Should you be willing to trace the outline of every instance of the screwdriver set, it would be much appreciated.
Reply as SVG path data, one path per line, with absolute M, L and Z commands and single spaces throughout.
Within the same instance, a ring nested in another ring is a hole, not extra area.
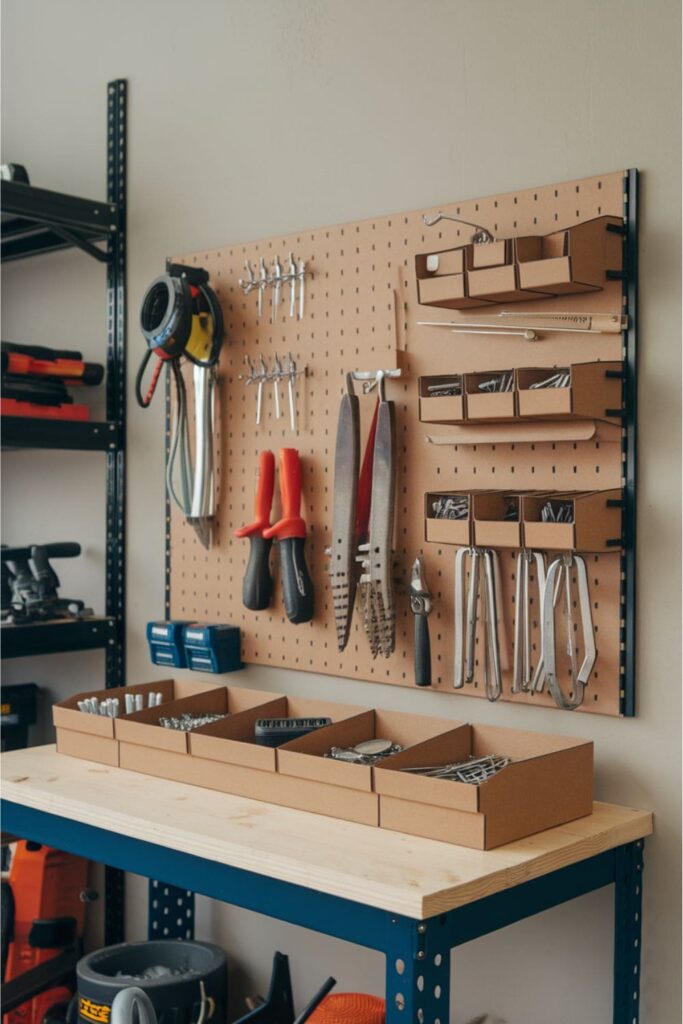
M 215 472 L 220 494 L 214 517 L 214 545 L 204 555 L 179 511 L 169 508 L 167 620 L 230 621 L 241 628 L 243 662 L 518 703 L 617 716 L 635 713 L 632 634 L 635 610 L 633 539 L 635 466 L 635 172 L 617 172 L 233 246 L 182 256 L 182 266 L 201 266 L 217 284 L 226 334 L 216 369 Z M 305 316 L 299 318 L 299 259 L 305 258 Z M 288 417 L 287 388 L 297 387 Z

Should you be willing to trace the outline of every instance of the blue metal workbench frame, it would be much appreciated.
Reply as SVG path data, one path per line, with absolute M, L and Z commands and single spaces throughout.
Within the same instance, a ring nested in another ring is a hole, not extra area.
M 643 851 L 643 840 L 629 843 L 426 920 L 416 920 L 344 899 L 84 824 L 2 800 L 2 828 L 7 832 L 46 844 L 128 871 L 163 880 L 150 890 L 150 937 L 190 937 L 193 932 L 193 892 L 383 952 L 386 957 L 387 1024 L 449 1024 L 450 952 L 454 947 L 607 885 L 615 885 L 614 1024 L 638 1024 Z

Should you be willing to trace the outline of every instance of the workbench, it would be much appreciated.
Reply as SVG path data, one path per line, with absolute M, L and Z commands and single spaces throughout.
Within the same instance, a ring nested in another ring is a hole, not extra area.
M 195 892 L 383 952 L 386 957 L 387 1024 L 448 1024 L 450 952 L 454 947 L 606 885 L 615 885 L 614 1024 L 638 1024 L 643 839 L 652 833 L 652 815 L 647 812 L 596 802 L 592 815 L 491 851 L 482 852 L 270 805 L 66 757 L 47 746 L 2 755 L 2 830 L 157 880 L 156 895 L 150 901 L 150 936 L 187 937 L 192 911 L 183 904 Z

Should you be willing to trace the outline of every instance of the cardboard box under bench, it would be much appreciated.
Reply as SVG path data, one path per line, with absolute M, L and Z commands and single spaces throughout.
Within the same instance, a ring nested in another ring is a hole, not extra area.
M 395 756 L 375 769 L 375 786 L 380 802 L 380 827 L 483 850 L 492 848 L 590 814 L 593 800 L 593 742 L 490 726 L 462 725 Z M 477 785 L 427 777 L 402 771 L 406 768 L 459 762 L 486 754 L 495 754 L 510 757 L 512 762 L 487 781 Z
M 148 694 L 161 692 L 163 704 L 149 710 L 158 716 L 164 714 L 163 708 L 178 698 L 196 695 L 216 688 L 217 683 L 167 679 L 103 690 L 99 689 L 76 694 L 53 706 L 53 723 L 56 729 L 57 751 L 66 755 L 113 766 L 119 766 L 119 746 L 115 734 L 116 724 L 145 712 L 139 712 L 126 716 L 123 712 L 126 694 L 142 694 L 146 699 Z M 78 702 L 94 697 L 101 701 L 118 697 L 120 717 L 114 718 L 81 712 L 78 708 Z

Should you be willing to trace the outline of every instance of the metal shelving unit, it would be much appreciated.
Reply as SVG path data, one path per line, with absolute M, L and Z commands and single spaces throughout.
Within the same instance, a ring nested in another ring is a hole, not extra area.
M 48 190 L 19 182 L 3 182 L 1 191 L 2 237 L 0 256 L 5 262 L 76 247 L 106 266 L 107 311 L 106 326 L 106 422 L 74 422 L 11 417 L 1 418 L 3 448 L 87 451 L 102 451 L 106 458 L 106 560 L 104 616 L 90 619 L 2 626 L 2 658 L 101 648 L 106 653 L 106 687 L 115 687 L 125 683 L 125 534 L 124 530 L 126 383 L 126 116 L 127 83 L 117 79 L 107 85 L 107 197 L 104 203 Z M 104 942 L 111 943 L 123 939 L 123 875 L 119 870 L 107 869 L 107 907 Z
M 2 416 L 0 422 L 3 450 L 20 449 L 39 449 L 93 451 L 115 451 L 119 445 L 121 432 L 119 424 L 115 422 L 79 421 L 70 421 L 11 416 Z

